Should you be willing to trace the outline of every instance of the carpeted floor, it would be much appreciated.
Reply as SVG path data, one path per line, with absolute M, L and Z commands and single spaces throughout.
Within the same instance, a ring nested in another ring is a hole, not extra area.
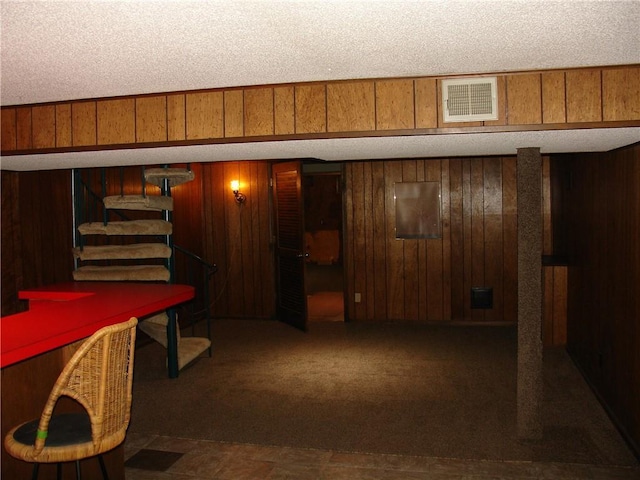
M 636 460 L 610 422 L 563 349 L 545 350 L 545 438 L 542 442 L 520 443 L 515 437 L 516 373 L 516 330 L 510 327 L 477 327 L 313 322 L 306 334 L 274 321 L 220 320 L 213 323 L 213 358 L 203 357 L 181 372 L 178 379 L 166 379 L 164 348 L 152 343 L 137 350 L 131 432 L 230 442 L 361 452 L 495 460 L 514 460 L 637 466 Z

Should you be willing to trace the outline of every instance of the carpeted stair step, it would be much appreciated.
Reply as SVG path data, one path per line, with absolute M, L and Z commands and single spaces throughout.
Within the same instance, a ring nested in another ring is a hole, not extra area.
M 78 227 L 78 231 L 83 235 L 133 235 L 168 235 L 172 234 L 172 223 L 162 220 L 132 220 L 130 221 L 116 221 L 107 223 L 106 225 L 101 222 L 94 222 L 82 224 Z
M 142 196 L 142 195 L 121 195 L 117 196 L 109 196 L 103 198 L 104 205 L 108 209 L 139 210 L 140 211 L 162 211 L 164 210 L 173 211 L 173 198 L 169 196 L 153 195 Z
M 148 335 L 167 349 L 167 335 L 166 328 L 168 320 L 168 315 L 164 312 L 157 315 L 145 319 L 138 324 L 139 329 Z M 180 334 L 178 329 L 178 343 L 180 343 Z
M 145 170 L 145 178 L 147 182 L 162 188 L 164 179 L 167 179 L 171 188 L 194 180 L 195 176 L 194 172 L 190 170 L 182 168 L 149 168 Z
M 159 243 L 140 243 L 142 244 L 120 245 L 92 246 L 77 247 L 72 250 L 75 257 L 83 261 L 92 260 L 133 259 L 170 258 L 173 250 L 167 245 Z
M 211 343 L 208 338 L 200 337 L 182 337 L 178 328 L 177 332 L 178 340 L 178 368 L 181 369 L 198 357 L 210 347 Z M 166 348 L 167 348 L 167 343 L 166 328 L 168 320 L 167 313 L 162 313 L 145 319 L 138 324 L 138 328 Z
M 153 265 L 117 266 L 99 266 L 89 265 L 80 267 L 73 272 L 73 277 L 75 281 L 159 281 L 168 282 L 170 279 L 170 273 L 168 269 L 163 266 Z
M 178 347 L 178 368 L 181 369 L 205 352 L 211 345 L 211 341 L 209 339 L 202 337 L 181 337 Z

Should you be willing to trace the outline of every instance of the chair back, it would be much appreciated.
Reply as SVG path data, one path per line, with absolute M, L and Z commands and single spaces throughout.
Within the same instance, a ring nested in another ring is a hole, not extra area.
M 71 358 L 58 378 L 51 392 L 40 420 L 35 447 L 36 452 L 44 447 L 48 425 L 56 403 L 60 396 L 67 396 L 79 402 L 86 410 L 91 420 L 94 455 L 107 451 L 117 446 L 124 440 L 130 419 L 136 330 L 137 319 L 133 317 L 128 321 L 102 328 L 95 333 L 84 342 Z

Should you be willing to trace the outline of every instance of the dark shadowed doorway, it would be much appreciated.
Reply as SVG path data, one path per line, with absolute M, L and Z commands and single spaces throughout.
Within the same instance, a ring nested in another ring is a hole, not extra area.
M 343 247 L 342 163 L 305 163 L 303 167 L 303 187 L 305 228 L 304 238 L 305 248 L 307 253 L 305 275 L 308 321 L 344 321 L 344 286 Z

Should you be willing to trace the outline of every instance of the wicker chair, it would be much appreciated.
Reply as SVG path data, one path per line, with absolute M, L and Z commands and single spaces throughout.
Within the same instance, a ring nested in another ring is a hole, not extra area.
M 108 478 L 102 454 L 118 446 L 124 441 L 130 418 L 136 329 L 137 319 L 133 317 L 128 321 L 102 328 L 86 340 L 75 353 L 64 368 L 53 387 L 40 418 L 13 428 L 5 437 L 4 444 L 8 453 L 15 458 L 34 463 L 32 479 L 37 478 L 40 463 L 58 463 L 58 476 L 60 476 L 62 462 L 75 462 L 77 479 L 81 477 L 80 460 L 98 455 L 103 477 Z M 78 413 L 53 414 L 56 403 L 61 396 L 68 396 L 81 404 L 85 411 Z

